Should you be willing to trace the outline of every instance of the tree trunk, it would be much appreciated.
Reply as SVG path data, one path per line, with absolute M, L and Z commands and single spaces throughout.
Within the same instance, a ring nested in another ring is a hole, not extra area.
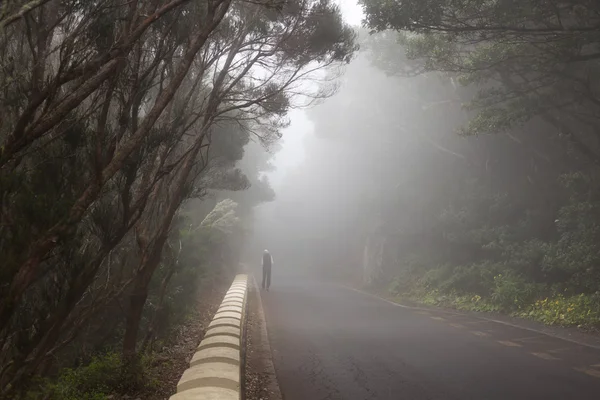
M 137 337 L 142 317 L 143 310 L 147 296 L 147 291 L 142 290 L 138 293 L 132 293 L 129 297 L 129 308 L 126 319 L 126 329 L 123 344 L 123 355 L 126 360 L 130 361 L 134 359 L 136 354 L 136 349 Z
M 177 268 L 178 267 L 174 266 L 170 268 L 167 274 L 161 283 L 156 309 L 149 324 L 148 330 L 140 348 L 140 352 L 143 353 L 152 341 L 155 335 L 158 318 L 164 304 L 164 299 L 166 295 L 169 284 Z
M 196 35 L 181 62 L 171 83 L 159 96 L 142 124 L 129 140 L 122 144 L 110 163 L 104 168 L 100 182 L 96 181 L 92 182 L 73 205 L 67 217 L 53 226 L 39 239 L 31 244 L 27 257 L 21 265 L 9 285 L 8 293 L 0 302 L 0 331 L 7 325 L 13 316 L 16 305 L 25 291 L 39 276 L 41 272 L 40 264 L 49 252 L 57 246 L 74 231 L 88 209 L 97 199 L 100 194 L 105 183 L 109 181 L 122 167 L 131 153 L 137 149 L 165 108 L 170 103 L 192 64 L 197 53 L 201 49 L 212 32 L 219 24 L 229 8 L 231 0 L 223 0 L 220 4 L 221 8 L 217 10 L 212 10 L 210 25 Z
M 160 261 L 162 250 L 167 237 L 166 235 L 161 235 L 149 246 L 149 250 L 142 258 L 140 263 L 139 272 L 134 279 L 132 292 L 129 296 L 129 308 L 126 317 L 126 324 L 123 345 L 123 355 L 125 360 L 129 363 L 135 359 L 138 334 L 141 323 L 143 311 L 148 294 L 148 287 L 154 272 Z

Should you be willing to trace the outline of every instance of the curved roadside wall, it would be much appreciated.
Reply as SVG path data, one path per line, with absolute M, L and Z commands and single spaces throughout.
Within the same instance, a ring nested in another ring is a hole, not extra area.
M 236 275 L 232 285 L 226 294 L 207 331 L 190 362 L 190 366 L 183 374 L 177 385 L 177 393 L 169 398 L 172 400 L 238 400 L 242 399 L 243 356 L 244 326 L 248 286 L 248 275 Z

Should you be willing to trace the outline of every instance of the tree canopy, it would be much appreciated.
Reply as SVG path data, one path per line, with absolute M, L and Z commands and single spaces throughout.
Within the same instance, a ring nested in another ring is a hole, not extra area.
M 598 64 L 600 60 L 600 38 L 598 34 L 600 23 L 600 8 L 596 2 L 583 0 L 559 1 L 550 0 L 506 1 L 393 1 L 363 0 L 367 26 L 375 31 L 389 29 L 399 31 L 397 52 L 403 52 L 408 65 L 388 65 L 390 73 L 441 71 L 451 75 L 464 85 L 473 88 L 472 93 L 464 98 L 474 115 L 461 131 L 466 135 L 504 132 L 539 117 L 556 127 L 560 134 L 570 139 L 570 145 L 598 164 Z
M 148 297 L 161 301 L 178 268 L 173 244 L 198 242 L 178 239 L 187 222 L 182 208 L 198 200 L 210 200 L 216 192 L 237 191 L 263 184 L 257 170 L 247 169 L 248 177 L 236 166 L 250 141 L 273 142 L 288 123 L 286 113 L 302 99 L 327 97 L 331 92 L 331 72 L 350 61 L 356 48 L 353 31 L 343 23 L 337 7 L 329 0 L 257 1 L 206 0 L 134 1 L 25 0 L 2 3 L 0 14 L 0 212 L 0 349 L 0 393 L 13 395 L 36 377 L 51 372 L 55 353 L 70 350 L 77 354 L 72 345 L 81 334 L 121 305 L 119 317 L 110 319 L 123 331 L 122 351 L 128 364 L 134 364 L 148 340 L 140 340 L 140 333 L 153 327 L 146 314 Z M 233 209 L 208 230 L 223 232 L 222 240 L 229 241 L 238 225 Z M 191 257 L 187 259 L 221 264 L 235 261 L 221 257 Z M 191 224 L 204 227 L 194 232 L 205 235 L 204 216 L 193 216 Z M 273 196 L 263 196 L 235 208 L 249 208 Z M 206 250 L 221 255 L 225 251 L 213 242 Z

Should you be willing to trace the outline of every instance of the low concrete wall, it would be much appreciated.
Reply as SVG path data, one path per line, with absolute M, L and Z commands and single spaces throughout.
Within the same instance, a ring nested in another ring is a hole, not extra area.
M 190 367 L 183 374 L 177 386 L 177 393 L 170 398 L 170 400 L 240 400 L 242 396 L 242 348 L 244 329 L 245 308 L 247 299 L 248 281 L 247 275 L 237 275 L 231 287 L 226 294 L 205 335 L 190 363 Z

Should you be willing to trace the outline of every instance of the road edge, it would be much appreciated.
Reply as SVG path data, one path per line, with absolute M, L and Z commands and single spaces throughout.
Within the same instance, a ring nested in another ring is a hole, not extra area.
M 273 358 L 273 354 L 268 335 L 267 325 L 262 300 L 261 292 L 254 276 L 255 275 L 251 275 L 252 289 L 256 292 L 257 306 L 257 311 L 260 327 L 260 341 L 259 350 L 264 363 L 269 382 L 268 390 L 270 395 L 268 400 L 283 400 L 282 394 L 279 385 L 278 379 L 274 365 Z
M 600 345 L 598 345 L 570 338 L 550 332 L 508 322 L 471 313 L 467 313 L 456 310 L 448 310 L 441 308 L 432 306 L 428 307 L 410 306 L 398 303 L 375 294 L 346 285 L 339 285 L 342 287 L 387 303 L 397 307 L 422 311 L 429 311 L 434 310 L 443 313 L 453 315 L 462 315 L 516 328 L 558 339 L 585 347 L 592 348 L 596 350 L 600 350 Z

